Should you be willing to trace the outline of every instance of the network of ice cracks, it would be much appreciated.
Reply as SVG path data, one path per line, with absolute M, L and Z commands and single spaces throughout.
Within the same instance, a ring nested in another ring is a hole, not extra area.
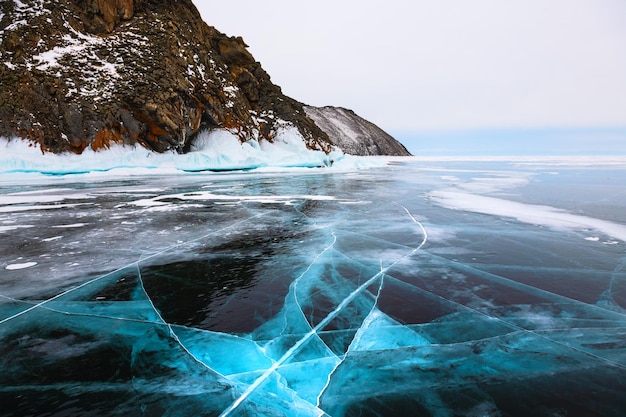
M 194 238 L 146 255 L 129 265 L 91 279 L 43 301 L 5 300 L 0 331 L 3 337 L 24 328 L 44 327 L 71 340 L 74 350 L 102 350 L 102 355 L 121 356 L 129 363 L 131 378 L 115 375 L 99 384 L 56 383 L 53 389 L 78 397 L 102 390 L 110 392 L 130 390 L 134 393 L 120 408 L 125 410 L 140 401 L 143 413 L 158 412 L 167 415 L 237 415 L 338 416 L 356 413 L 354 407 L 366 407 L 374 399 L 410 397 L 431 415 L 453 416 L 445 390 L 468 386 L 474 399 L 464 415 L 499 415 L 489 396 L 475 387 L 497 380 L 545 376 L 547 382 L 565 368 L 572 372 L 602 368 L 604 374 L 623 375 L 626 361 L 622 344 L 626 335 L 625 312 L 592 305 L 513 281 L 428 252 L 428 227 L 411 208 L 398 202 L 387 202 L 373 212 L 360 204 L 344 204 L 344 212 L 329 219 L 306 209 L 311 203 L 324 204 L 325 200 L 299 196 L 279 199 L 310 231 L 305 252 L 290 252 L 290 281 L 282 303 L 251 332 L 225 333 L 169 321 L 162 311 L 168 297 L 160 291 L 157 298 L 145 283 L 145 273 L 183 254 L 201 255 L 204 243 L 220 240 L 278 214 L 274 208 L 264 209 L 265 200 L 242 198 L 236 202 L 258 207 L 246 216 Z M 404 303 L 432 312 L 432 320 L 400 320 Z M 492 300 L 499 289 L 525 301 L 512 306 Z M 467 298 L 466 286 L 474 286 L 474 292 L 493 291 L 492 298 Z M 609 397 L 623 389 L 623 384 L 605 388 Z M 57 353 L 60 363 L 74 354 L 71 350 Z M 167 407 L 159 398 L 167 396 Z M 89 335 L 78 341 L 76 335 Z
M 386 317 L 375 307 L 387 271 L 419 250 L 426 241 L 426 232 L 406 208 L 402 208 L 406 213 L 410 236 L 414 227 L 418 242 L 407 248 L 403 243 L 385 242 L 387 253 L 372 266 L 367 259 L 350 259 L 349 253 L 340 251 L 341 241 L 355 239 L 347 232 L 336 229 L 335 225 L 320 226 L 320 249 L 303 268 L 296 269 L 282 308 L 277 315 L 250 334 L 238 335 L 219 333 L 168 323 L 162 316 L 144 285 L 141 268 L 175 253 L 198 250 L 196 246 L 255 222 L 271 213 L 266 211 L 232 223 L 218 230 L 145 256 L 134 263 L 97 277 L 40 302 L 11 301 L 8 316 L 0 320 L 5 335 L 36 322 L 51 331 L 61 328 L 75 334 L 106 333 L 99 336 L 110 339 L 125 338 L 125 343 L 133 345 L 132 355 L 146 355 L 144 359 L 132 357 L 133 366 L 150 368 L 154 362 L 169 369 L 166 373 L 168 380 L 162 390 L 183 392 L 187 395 L 209 394 L 215 411 L 223 406 L 222 415 L 237 415 L 242 412 L 261 414 L 321 415 L 320 397 L 330 382 L 332 374 L 345 359 L 349 352 L 373 348 L 367 329 L 382 325 L 395 327 L 405 342 L 423 344 L 423 339 L 414 333 L 409 340 L 401 325 Z M 348 278 L 340 276 L 331 264 L 345 263 L 356 270 L 360 276 Z M 146 379 L 134 378 L 133 385 L 135 389 L 144 384 L 154 389 L 154 375 L 147 375 Z M 253 203 L 276 202 L 276 196 L 266 198 L 241 198 L 241 202 Z M 134 202 L 136 206 L 149 205 L 159 208 L 161 198 Z M 101 294 L 115 294 L 128 293 L 128 298 L 122 301 L 113 301 Z M 293 196 L 277 200 L 291 206 Z M 296 203 L 293 208 L 303 217 L 307 217 Z M 304 196 L 295 198 L 315 201 L 321 198 Z M 225 198 L 208 194 L 199 199 Z M 182 380 L 171 380 L 170 372 Z M 176 407 L 172 406 L 171 412 L 177 414 Z M 139 361 L 151 361 L 141 366 Z

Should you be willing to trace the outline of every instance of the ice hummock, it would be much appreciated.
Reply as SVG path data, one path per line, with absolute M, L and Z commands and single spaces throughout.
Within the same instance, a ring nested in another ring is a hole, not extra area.
M 56 175 L 107 171 L 123 169 L 144 169 L 166 171 L 217 171 L 244 170 L 264 168 L 327 167 L 336 164 L 341 165 L 343 159 L 356 159 L 345 156 L 338 148 L 329 154 L 319 151 L 307 149 L 303 138 L 295 128 L 282 128 L 272 143 L 265 140 L 251 140 L 240 144 L 237 136 L 225 130 L 216 130 L 201 133 L 193 143 L 191 152 L 181 155 L 174 152 L 159 154 L 139 146 L 128 146 L 116 145 L 107 150 L 95 152 L 88 148 L 81 155 L 67 154 L 58 155 L 52 154 L 43 155 L 41 151 L 27 142 L 19 139 L 7 140 L 0 138 L 0 143 L 3 148 L 0 158 L 0 173 L 40 173 Z

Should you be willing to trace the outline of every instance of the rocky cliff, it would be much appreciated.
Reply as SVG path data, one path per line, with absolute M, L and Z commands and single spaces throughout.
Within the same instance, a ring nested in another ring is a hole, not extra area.
M 305 106 L 306 113 L 321 129 L 327 133 L 331 142 L 348 154 L 364 156 L 379 155 L 407 156 L 411 155 L 403 145 L 376 125 L 356 115 L 353 111 L 344 108 L 331 106 L 319 107 Z
M 383 131 L 348 110 L 330 107 L 305 109 L 301 103 L 284 95 L 250 53 L 241 37 L 230 37 L 205 24 L 191 0 L 0 0 L 0 136 L 22 138 L 34 142 L 44 151 L 82 153 L 85 148 L 102 149 L 115 144 L 138 144 L 158 152 L 173 150 L 183 153 L 189 150 L 197 134 L 203 130 L 224 129 L 239 137 L 240 141 L 267 139 L 271 142 L 282 129 L 297 129 L 309 149 L 331 152 L 333 143 L 352 155 L 408 155 L 406 149 Z
M 310 148 L 328 152 L 331 148 L 327 135 L 305 114 L 302 104 L 284 95 L 250 53 L 241 38 L 227 36 L 204 23 L 191 0 L 1 0 L 0 5 L 0 136 L 25 138 L 36 142 L 44 151 L 81 153 L 87 146 L 97 149 L 107 147 L 114 143 L 139 144 L 159 152 L 171 149 L 185 152 L 201 128 L 221 128 L 237 134 L 242 141 L 263 138 L 271 140 L 279 129 L 292 126 L 297 128 Z

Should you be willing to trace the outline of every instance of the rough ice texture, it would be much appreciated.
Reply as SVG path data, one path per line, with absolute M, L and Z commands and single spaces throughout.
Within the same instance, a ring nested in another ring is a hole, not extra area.
M 373 155 L 410 156 L 408 150 L 399 142 L 376 125 L 358 116 L 351 110 L 339 107 L 328 106 L 322 107 L 305 106 L 306 114 L 327 133 L 332 143 L 342 149 L 346 154 L 366 156 Z
M 200 133 L 187 153 L 181 155 L 173 151 L 161 153 L 155 153 L 141 146 L 115 145 L 105 150 L 95 151 L 87 148 L 80 156 L 69 152 L 61 154 L 44 154 L 38 149 L 19 139 L 7 140 L 0 138 L 0 173 L 8 174 L 29 173 L 62 174 L 72 174 L 125 169 L 132 171 L 143 169 L 165 172 L 180 171 L 221 171 L 289 167 L 297 168 L 379 165 L 384 161 L 360 161 L 346 156 L 338 148 L 328 153 L 308 148 L 298 130 L 292 127 L 278 130 L 272 142 L 264 139 L 240 142 L 238 136 L 226 130 L 220 129 Z

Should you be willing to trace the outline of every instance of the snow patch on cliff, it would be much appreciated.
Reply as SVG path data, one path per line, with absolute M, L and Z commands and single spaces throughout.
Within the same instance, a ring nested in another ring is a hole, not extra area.
M 44 8 L 44 0 L 33 0 L 27 1 L 28 5 L 18 0 L 14 0 L 15 10 L 17 17 L 13 23 L 0 32 L 0 36 L 6 31 L 12 31 L 21 26 L 28 24 L 29 19 L 43 14 L 49 11 Z M 0 21 L 5 16 L 0 12 Z

